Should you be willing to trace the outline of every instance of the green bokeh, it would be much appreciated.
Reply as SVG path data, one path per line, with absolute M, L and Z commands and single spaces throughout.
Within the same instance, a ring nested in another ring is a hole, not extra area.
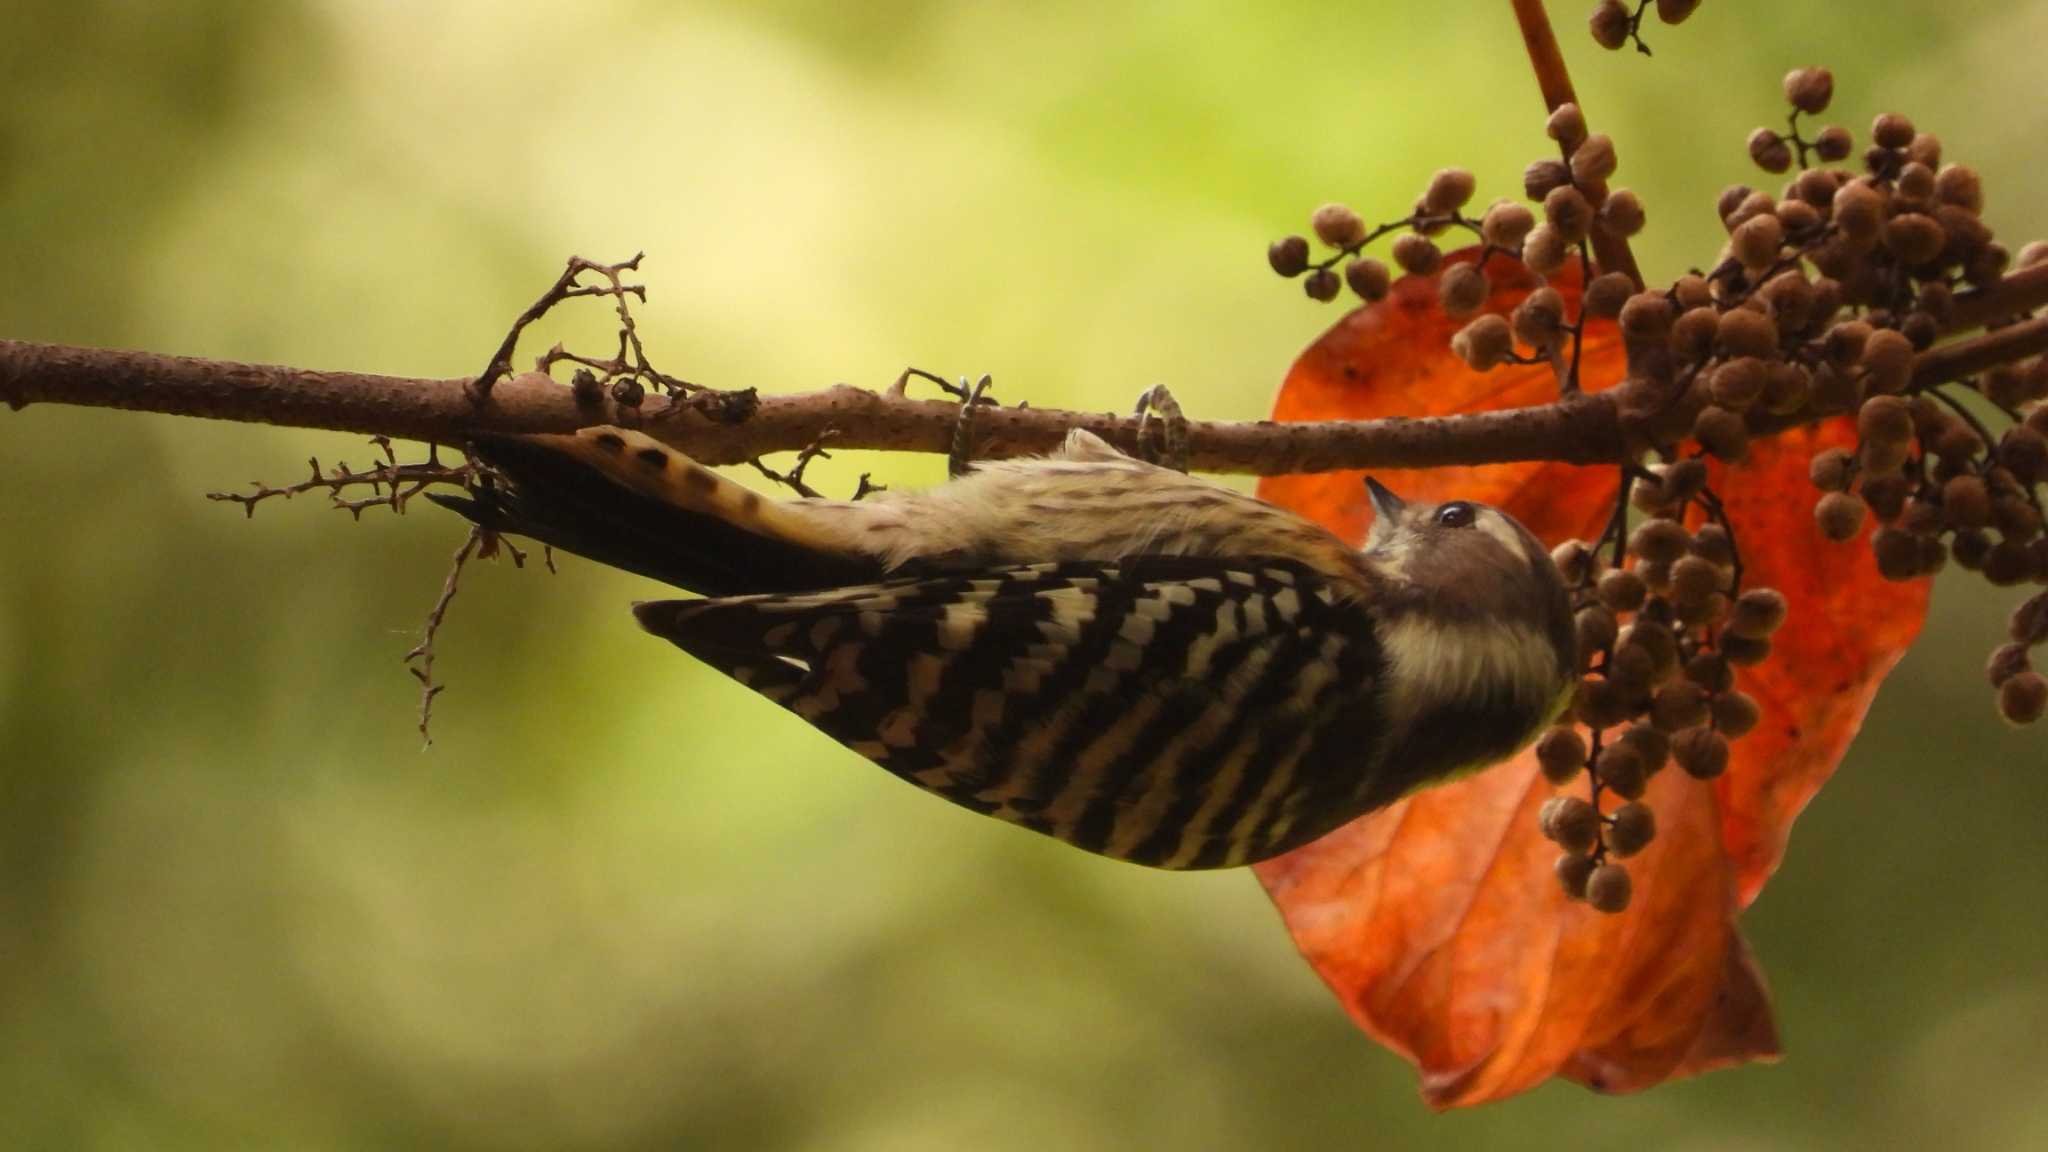
M 2014 598 L 1946 579 L 1929 628 L 1747 924 L 1776 990 L 1789 1060 L 1609 1101 L 1563 1085 L 1469 1114 L 1430 1116 L 1403 1065 L 1359 1036 L 1299 959 L 1249 875 L 1166 876 L 1094 859 L 925 798 L 634 630 L 621 605 L 651 586 L 570 561 L 559 574 L 473 566 L 444 637 L 436 746 L 421 752 L 400 660 L 462 534 L 444 514 L 348 521 L 309 499 L 243 518 L 199 493 L 367 452 L 350 438 L 36 406 L 0 422 L 0 1145 L 29 1148 L 1327 1148 L 1565 1144 L 1580 1148 L 2030 1147 L 2048 1144 L 2048 987 L 2043 974 L 2048 745 L 1997 726 L 1977 669 Z M 1288 359 L 1333 317 L 1263 271 L 1260 248 L 1328 197 L 1395 215 L 1436 167 L 1459 162 L 1503 192 L 1542 149 L 1533 90 L 1504 4 L 661 3 L 10 0 L 0 36 L 0 335 L 421 375 L 470 373 L 567 254 L 649 254 L 644 331 L 658 360 L 698 381 L 779 389 L 886 380 L 904 365 L 996 375 L 1005 396 L 1047 406 L 1117 407 L 1160 380 L 1204 417 L 1260 416 Z M 1713 194 L 1745 173 L 1742 136 L 1777 113 L 1777 77 L 1794 64 L 1831 62 L 1845 122 L 1897 105 L 1984 171 L 1992 222 L 2008 237 L 2048 234 L 2040 181 L 2042 2 L 1859 7 L 1716 0 L 1647 59 L 1593 49 L 1576 2 L 1557 13 L 1585 103 L 1651 208 L 1644 264 L 1666 276 L 1714 255 Z M 843 457 L 815 474 L 839 489 L 865 468 L 898 485 L 937 480 L 936 461 Z M 543 336 L 604 337 L 600 312 Z

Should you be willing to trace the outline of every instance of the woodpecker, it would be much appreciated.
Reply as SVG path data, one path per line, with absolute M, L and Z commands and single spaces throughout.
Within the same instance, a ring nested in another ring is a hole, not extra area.
M 1477 503 L 1410 504 L 1368 479 L 1376 520 L 1361 550 L 1298 515 L 1218 484 L 1139 460 L 1080 430 L 1048 457 L 984 462 L 937 488 L 850 500 L 770 500 L 635 431 L 600 426 L 575 433 L 488 440 L 474 449 L 492 473 L 464 498 L 437 498 L 489 530 L 520 535 L 705 596 L 635 604 L 640 625 L 780 705 L 895 775 L 957 804 L 1113 858 L 1170 869 L 1237 867 L 1284 853 L 1419 788 L 1508 757 L 1555 717 L 1567 701 L 1577 661 L 1568 594 L 1547 549 L 1507 513 Z

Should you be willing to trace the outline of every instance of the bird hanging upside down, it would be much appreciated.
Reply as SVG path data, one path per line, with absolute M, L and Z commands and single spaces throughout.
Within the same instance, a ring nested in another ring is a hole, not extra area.
M 1506 513 L 1470 502 L 1412 506 L 1368 480 L 1377 519 L 1362 551 L 1295 514 L 1202 479 L 1140 461 L 1079 430 L 1049 457 L 981 463 L 961 478 L 923 492 L 885 492 L 860 501 L 769 500 L 636 432 L 601 426 L 576 433 L 490 440 L 475 448 L 497 475 L 450 505 L 486 529 L 521 535 L 709 597 L 636 604 L 642 626 L 788 709 L 893 774 L 958 804 L 1114 858 L 1177 870 L 1245 865 L 1288 851 L 1415 789 L 1509 756 L 1562 709 L 1577 665 L 1567 592 L 1546 548 Z

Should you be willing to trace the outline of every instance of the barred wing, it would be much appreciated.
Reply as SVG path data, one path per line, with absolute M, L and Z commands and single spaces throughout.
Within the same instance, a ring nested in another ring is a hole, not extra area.
M 1247 864 L 1311 839 L 1363 810 L 1376 761 L 1381 655 L 1364 608 L 1341 599 L 1312 570 L 1284 561 L 1136 556 L 1122 561 L 1043 564 L 916 578 L 818 592 L 648 603 L 636 608 L 644 626 L 767 696 L 893 773 L 954 802 L 1109 856 L 1172 869 Z

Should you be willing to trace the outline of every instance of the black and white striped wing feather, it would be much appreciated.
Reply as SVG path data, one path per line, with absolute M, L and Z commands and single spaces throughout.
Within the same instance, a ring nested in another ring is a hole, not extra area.
M 1305 567 L 1282 561 L 1147 556 L 1112 562 L 1064 562 L 922 577 L 815 592 L 649 603 L 636 608 L 644 626 L 769 697 L 893 773 L 954 802 L 1113 857 L 1170 868 L 1227 867 L 1274 855 L 1340 824 L 1372 801 L 1382 659 L 1368 615 Z

